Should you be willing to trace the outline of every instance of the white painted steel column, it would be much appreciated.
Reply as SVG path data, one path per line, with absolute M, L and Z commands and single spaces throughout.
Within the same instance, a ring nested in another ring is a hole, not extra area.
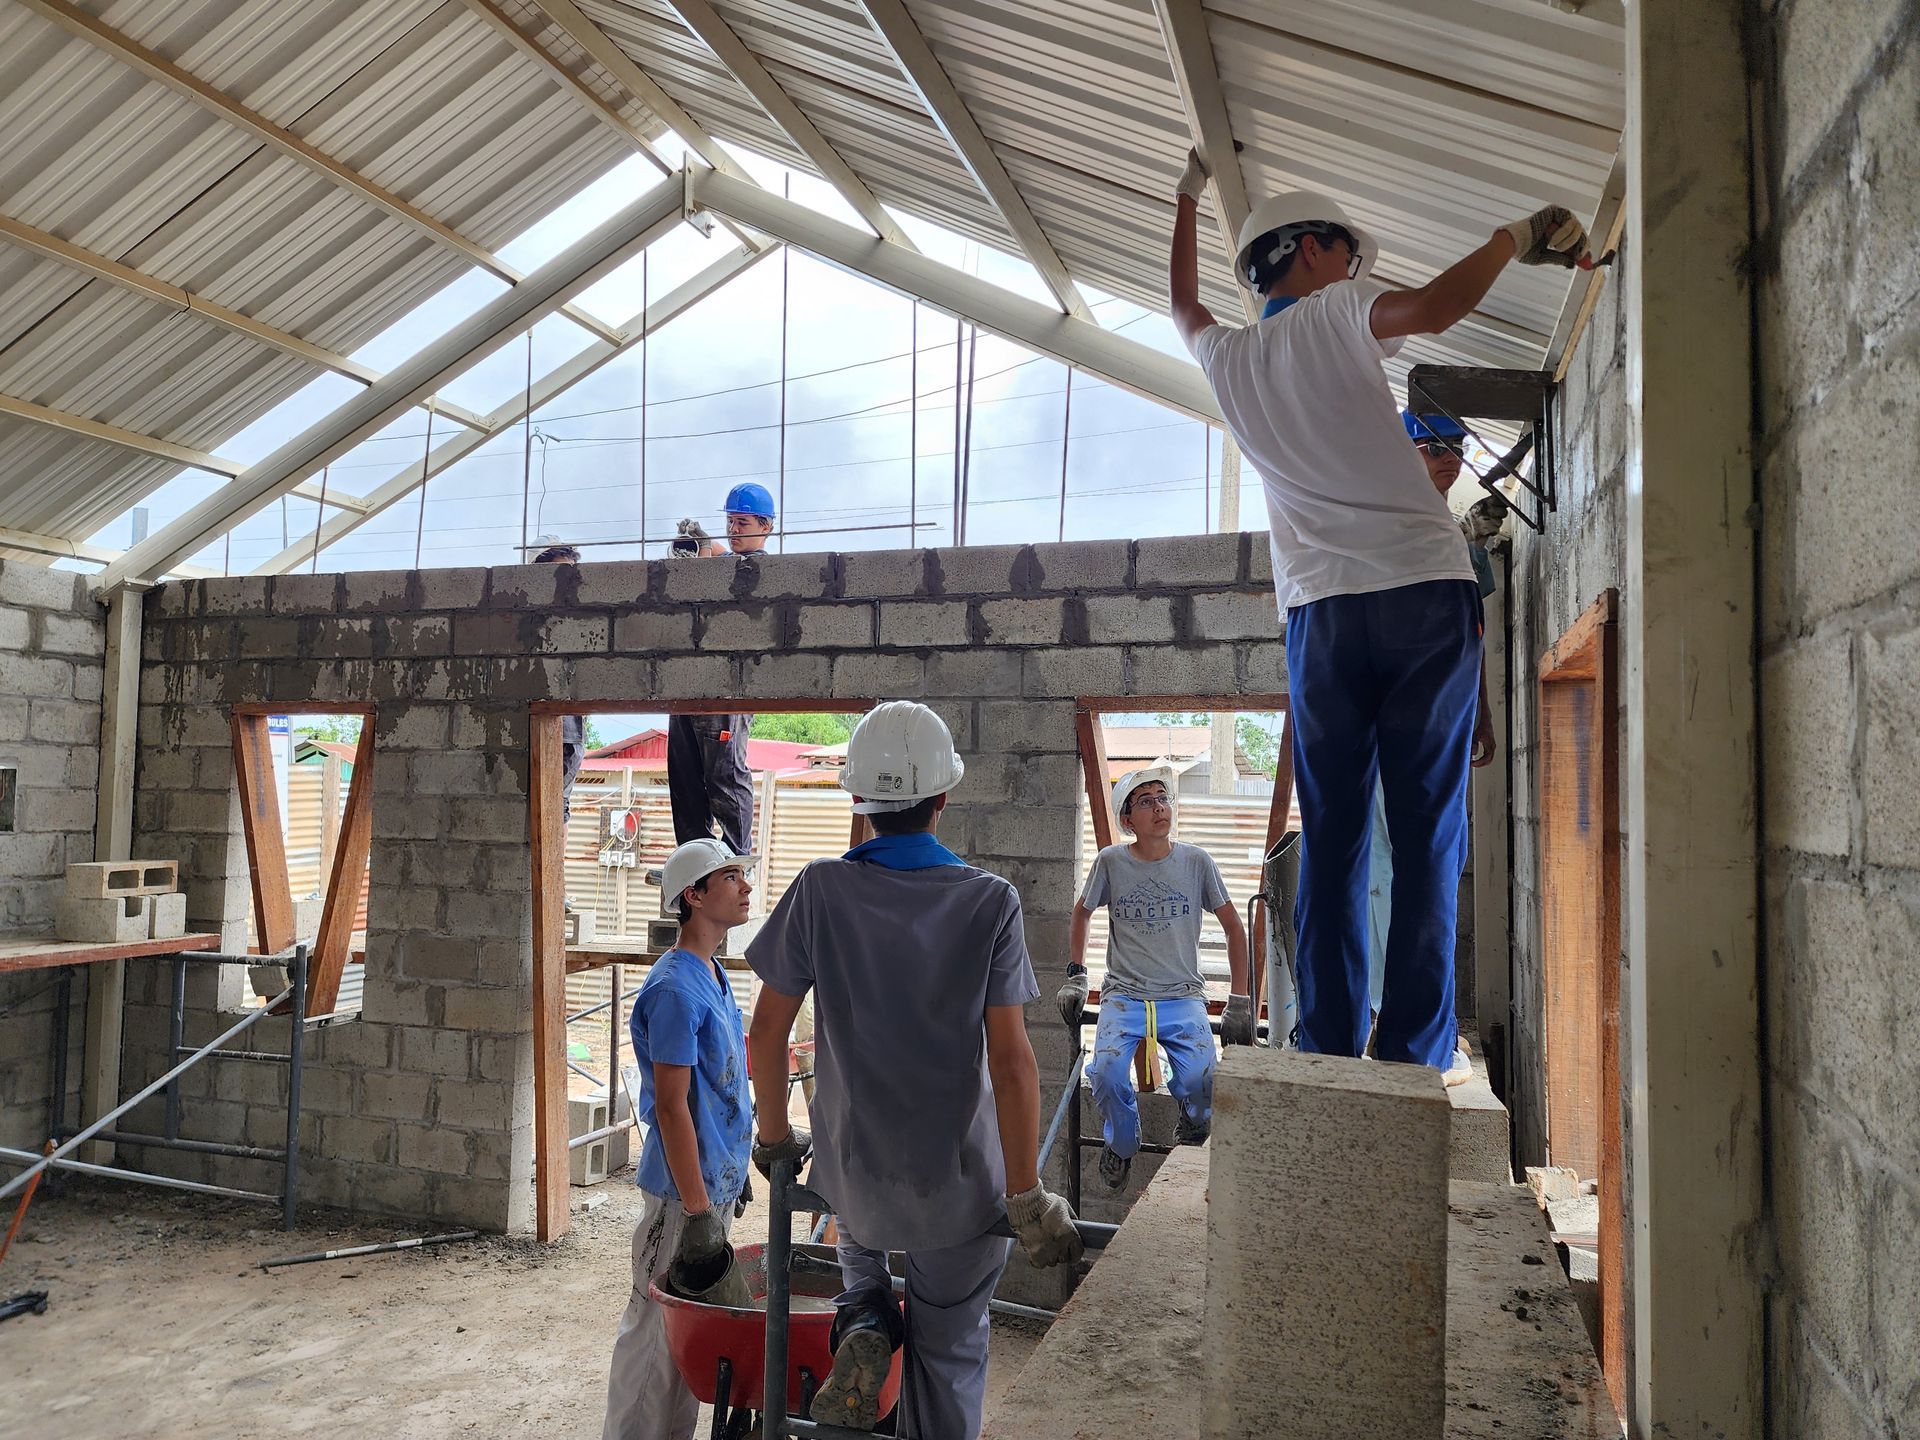
M 1627 459 L 1626 463 L 1627 975 L 1623 1027 L 1628 1042 L 1630 1435 L 1756 1440 L 1762 1435 L 1762 1185 L 1760 1048 L 1758 1021 L 1755 628 L 1751 403 L 1749 101 L 1740 0 L 1642 0 L 1628 9 Z

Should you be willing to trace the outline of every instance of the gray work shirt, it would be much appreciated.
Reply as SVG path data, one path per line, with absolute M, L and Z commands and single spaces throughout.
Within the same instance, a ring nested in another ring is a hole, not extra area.
M 1089 872 L 1080 902 L 1088 911 L 1109 910 L 1110 930 L 1105 977 L 1100 992 L 1149 1001 L 1203 996 L 1198 950 L 1203 915 L 1229 903 L 1229 897 L 1214 861 L 1202 848 L 1175 841 L 1170 854 L 1157 861 L 1141 860 L 1126 843 L 1101 849 Z
M 1003 878 L 964 864 L 897 871 L 869 861 L 822 859 L 802 869 L 747 950 L 747 961 L 769 988 L 791 997 L 815 992 L 816 1091 L 811 1107 L 814 1154 L 809 1180 L 863 1245 L 879 1249 L 936 1249 L 963 1243 L 984 1233 L 1003 1211 L 1005 1172 L 986 1060 L 985 1013 L 989 1006 L 1023 1005 L 1039 994 L 1026 947 L 1019 893 Z

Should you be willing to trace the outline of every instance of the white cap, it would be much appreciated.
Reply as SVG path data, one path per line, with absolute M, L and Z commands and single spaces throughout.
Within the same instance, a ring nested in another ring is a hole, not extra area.
M 1316 222 L 1340 225 L 1354 237 L 1357 264 L 1351 278 L 1364 278 L 1371 270 L 1378 253 L 1378 244 L 1372 235 L 1349 218 L 1338 202 L 1323 194 L 1309 191 L 1292 191 L 1271 197 L 1254 208 L 1240 229 L 1236 244 L 1236 270 L 1241 283 L 1251 286 L 1250 272 L 1254 261 L 1256 243 L 1273 232 L 1291 226 Z M 1279 258 L 1270 251 L 1258 258 L 1267 262 Z
M 862 717 L 849 739 L 846 762 L 839 779 L 840 786 L 857 797 L 854 814 L 873 814 L 905 810 L 922 801 L 952 790 L 963 778 L 964 766 L 954 747 L 949 728 L 936 712 L 917 702 L 897 701 L 882 703 Z
M 733 866 L 749 867 L 758 859 L 753 855 L 737 855 L 721 840 L 713 838 L 699 838 L 680 845 L 670 854 L 661 871 L 662 900 L 669 912 L 686 889 L 713 874 Z
M 1171 803 L 1175 797 L 1177 777 L 1173 769 L 1167 766 L 1153 766 L 1126 772 L 1114 785 L 1112 795 L 1115 818 L 1120 819 L 1125 816 L 1129 799 L 1135 791 L 1150 783 L 1159 783 L 1163 785 Z

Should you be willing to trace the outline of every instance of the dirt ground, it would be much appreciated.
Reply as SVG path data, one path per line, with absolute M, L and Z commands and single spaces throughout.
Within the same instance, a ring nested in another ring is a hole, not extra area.
M 91 1440 L 369 1435 L 394 1440 L 537 1436 L 547 1440 L 587 1440 L 600 1434 L 610 1343 L 630 1290 L 630 1240 L 641 1202 L 629 1172 L 589 1192 L 608 1196 L 556 1246 L 497 1236 L 432 1248 L 261 1271 L 263 1259 L 424 1234 L 422 1227 L 385 1225 L 331 1212 L 308 1210 L 298 1231 L 282 1233 L 264 1207 L 82 1178 L 38 1199 L 0 1272 L 0 1299 L 28 1289 L 49 1291 L 49 1310 L 0 1323 L 0 1438 Z M 995 1317 L 990 1403 L 1010 1384 L 1041 1337 L 1037 1326 Z M 764 1236 L 767 1214 L 752 1206 L 735 1233 Z

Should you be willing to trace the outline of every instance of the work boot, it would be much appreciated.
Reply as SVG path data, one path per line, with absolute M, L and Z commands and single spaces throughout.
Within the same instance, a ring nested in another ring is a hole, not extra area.
M 1211 1126 L 1210 1119 L 1198 1120 L 1192 1119 L 1183 1111 L 1176 1125 L 1174 1138 L 1177 1145 L 1199 1146 L 1205 1144 L 1210 1136 Z
M 883 1297 L 877 1292 L 870 1298 L 842 1304 L 836 1314 L 833 1332 L 833 1366 L 826 1380 L 814 1396 L 809 1414 L 816 1423 L 837 1425 L 859 1431 L 873 1432 L 879 1418 L 880 1395 L 887 1380 L 903 1326 L 890 1292 Z
M 1130 1170 L 1132 1157 L 1121 1157 L 1109 1146 L 1103 1146 L 1098 1159 L 1098 1167 L 1101 1178 L 1110 1188 L 1117 1190 L 1125 1186 Z

